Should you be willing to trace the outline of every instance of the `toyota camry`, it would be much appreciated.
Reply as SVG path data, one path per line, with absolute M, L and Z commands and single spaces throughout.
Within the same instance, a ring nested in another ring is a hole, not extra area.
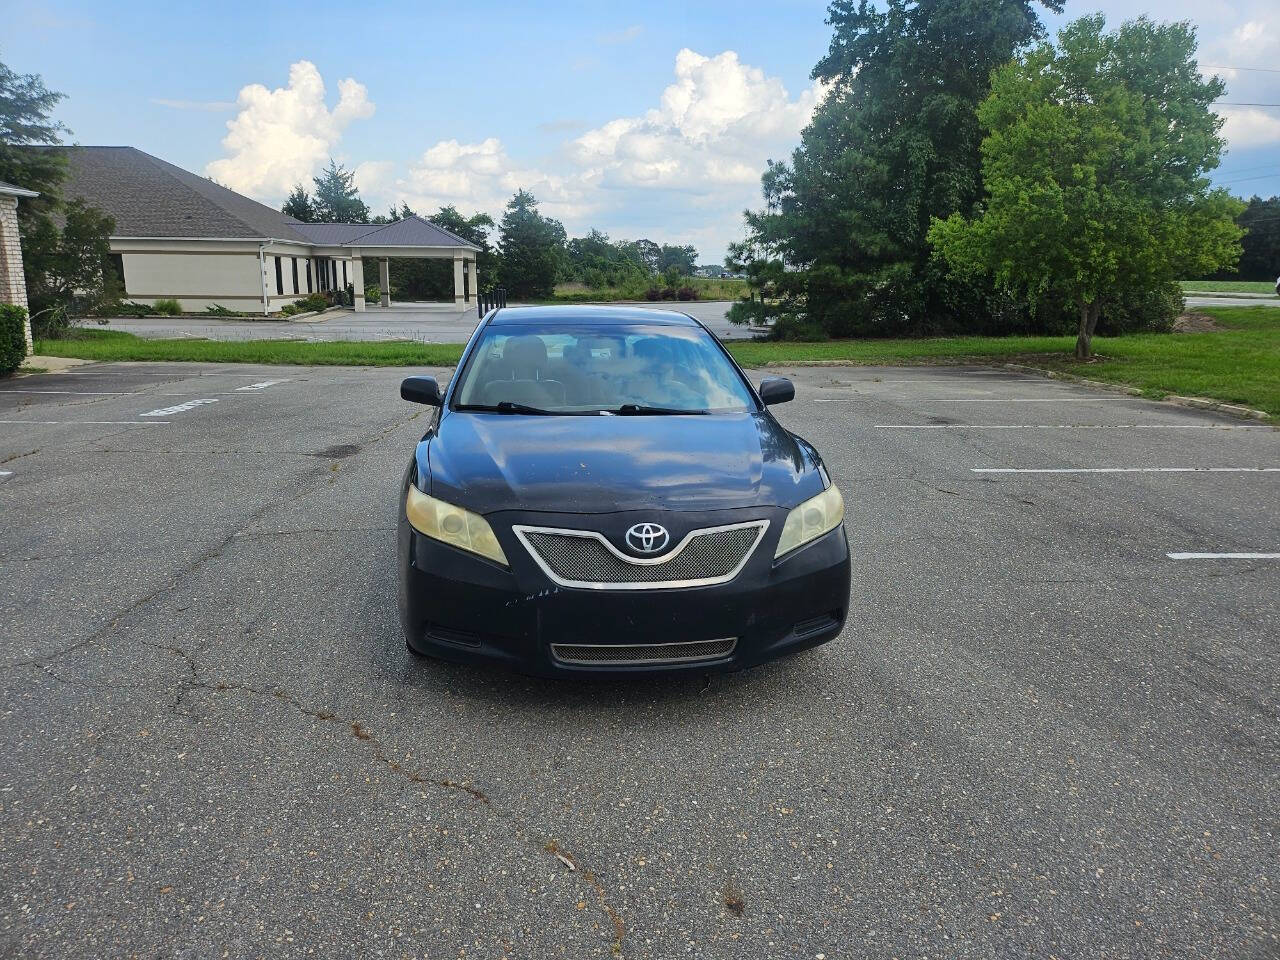
M 596 671 L 733 670 L 823 643 L 839 635 L 847 612 L 850 570 L 842 497 L 814 447 L 781 426 L 767 407 L 794 398 L 792 382 L 772 376 L 755 389 L 716 337 L 690 316 L 652 309 L 584 307 L 498 308 L 481 320 L 445 390 L 430 376 L 403 380 L 401 398 L 436 408 L 403 478 L 398 538 L 400 615 L 407 645 L 413 652 L 451 660 L 500 664 L 528 673 L 562 675 Z

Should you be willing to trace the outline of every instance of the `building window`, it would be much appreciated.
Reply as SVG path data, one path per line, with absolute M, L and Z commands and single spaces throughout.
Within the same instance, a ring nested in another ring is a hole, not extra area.
M 344 288 L 349 284 L 348 276 L 347 271 L 347 261 L 344 260 L 342 263 L 342 284 Z
M 122 254 L 108 254 L 104 264 L 104 272 L 108 287 L 108 292 L 114 292 L 121 296 L 126 295 L 126 288 L 124 274 L 123 258 Z
M 292 275 L 293 285 L 292 289 L 294 294 L 299 293 L 299 275 L 297 257 L 291 258 L 292 264 Z
M 307 258 L 305 262 L 306 266 L 306 272 L 307 290 L 308 294 L 313 293 L 313 286 L 311 264 L 311 259 Z
M 337 261 L 330 261 L 331 275 L 331 287 L 335 289 L 337 288 Z
M 276 295 L 283 295 L 283 282 L 282 261 L 281 257 L 277 256 L 274 259 Z

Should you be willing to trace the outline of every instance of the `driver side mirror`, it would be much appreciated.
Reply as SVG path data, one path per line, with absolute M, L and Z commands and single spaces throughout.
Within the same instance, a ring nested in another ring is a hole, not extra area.
M 433 406 L 441 406 L 442 398 L 439 386 L 435 378 L 427 376 L 413 376 L 403 380 L 400 389 L 401 398 L 408 401 Z
M 789 379 L 782 377 L 770 377 L 763 380 L 759 387 L 759 395 L 764 404 L 771 405 L 789 402 L 795 398 L 795 389 L 793 384 Z

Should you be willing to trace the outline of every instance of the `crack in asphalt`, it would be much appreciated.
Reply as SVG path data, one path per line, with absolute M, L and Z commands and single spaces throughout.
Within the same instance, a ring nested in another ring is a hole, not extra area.
M 603 884 L 591 870 L 581 870 L 574 856 L 553 839 L 546 844 L 544 848 L 572 872 L 581 872 L 584 878 L 592 887 L 596 895 L 599 908 L 609 918 L 614 930 L 614 939 L 610 950 L 614 956 L 621 956 L 623 940 L 625 936 L 625 926 L 619 915 L 607 899 L 607 892 Z

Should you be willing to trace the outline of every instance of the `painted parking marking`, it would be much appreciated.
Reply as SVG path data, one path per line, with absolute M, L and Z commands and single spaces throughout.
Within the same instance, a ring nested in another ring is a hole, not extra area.
M 263 381 L 256 383 L 243 386 L 236 388 L 236 392 L 253 391 L 259 391 L 281 383 L 289 382 L 290 377 L 289 378 L 276 379 Z
M 217 398 L 204 398 L 202 399 L 196 399 L 168 407 L 161 408 L 140 414 L 141 417 L 165 417 L 188 411 L 201 405 L 219 402 Z
M 0 470 L 0 476 L 10 476 L 14 472 L 7 470 Z
M 986 474 L 1104 474 L 1127 473 L 1280 473 L 1280 467 L 1108 467 L 1104 468 L 970 468 L 972 472 Z
M 1169 559 L 1178 560 L 1195 560 L 1228 559 L 1237 560 L 1280 559 L 1280 553 L 1250 552 L 1217 553 L 1185 552 L 1171 552 L 1166 554 Z
M 145 425 L 166 424 L 171 422 L 167 420 L 77 420 L 68 421 L 28 419 L 17 420 L 13 419 L 0 420 L 0 424 L 33 424 L 50 425 L 73 424 L 100 425 L 117 425 L 130 424 Z
M 1131 399 L 1127 397 L 1080 398 L 1076 397 L 1056 398 L 921 398 L 903 397 L 893 398 L 875 397 L 875 401 L 882 402 L 960 403 L 1108 403 Z M 816 398 L 813 403 L 868 402 L 870 398 Z
M 1258 430 L 1270 431 L 1275 429 L 1268 426 L 1221 424 L 1031 424 L 1009 425 L 974 424 L 876 424 L 873 429 L 940 430 L 954 429 L 963 430 L 1030 430 L 1053 429 L 1097 430 L 1120 429 L 1157 430 Z

